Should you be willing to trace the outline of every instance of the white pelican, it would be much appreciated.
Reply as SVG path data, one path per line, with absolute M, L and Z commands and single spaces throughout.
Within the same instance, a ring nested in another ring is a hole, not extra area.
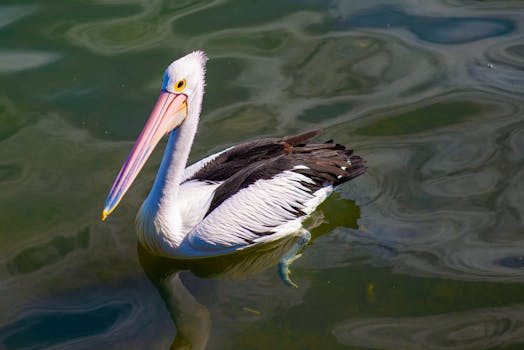
M 289 278 L 289 264 L 299 256 L 299 252 L 310 239 L 310 234 L 302 228 L 301 222 L 339 185 L 364 173 L 366 169 L 363 159 L 332 140 L 319 144 L 305 144 L 320 132 L 314 131 L 290 137 L 261 139 L 241 144 L 212 155 L 186 168 L 186 164 L 198 125 L 205 84 L 205 66 L 207 58 L 203 51 L 195 51 L 171 63 L 165 72 L 160 95 L 147 122 L 109 192 L 102 214 L 102 221 L 115 209 L 162 137 L 169 133 L 167 146 L 155 181 L 151 191 L 139 210 L 136 219 L 138 241 L 153 254 L 177 258 L 198 258 L 222 255 L 291 235 L 299 236 L 296 245 L 281 259 L 280 274 L 286 282 L 293 284 Z

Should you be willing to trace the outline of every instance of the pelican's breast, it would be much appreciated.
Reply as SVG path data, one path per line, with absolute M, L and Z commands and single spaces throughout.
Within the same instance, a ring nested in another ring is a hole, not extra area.
M 177 202 L 177 208 L 180 215 L 181 225 L 180 229 L 184 236 L 192 230 L 198 223 L 202 221 L 208 210 L 215 190 L 220 184 L 221 182 L 192 180 L 183 183 L 180 187 Z
M 215 189 L 219 186 L 219 182 L 193 180 L 182 183 L 179 187 L 177 197 L 175 201 L 167 203 L 151 198 L 151 193 L 142 205 L 136 217 L 136 227 L 138 240 L 149 250 L 157 254 L 167 256 L 182 256 L 187 254 L 178 251 L 186 235 L 203 219 L 209 208 Z

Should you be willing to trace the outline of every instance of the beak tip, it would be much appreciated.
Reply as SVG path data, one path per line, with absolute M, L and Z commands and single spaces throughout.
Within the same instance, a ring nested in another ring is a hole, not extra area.
M 105 208 L 102 212 L 101 216 L 101 220 L 104 221 L 105 221 L 107 217 L 108 217 L 110 213 Z

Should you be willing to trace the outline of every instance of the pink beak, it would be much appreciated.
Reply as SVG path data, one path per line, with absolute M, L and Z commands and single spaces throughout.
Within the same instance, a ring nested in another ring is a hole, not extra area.
M 105 220 L 117 206 L 133 182 L 156 146 L 163 136 L 179 126 L 185 119 L 187 115 L 187 96 L 183 94 L 175 94 L 163 90 L 160 95 L 153 109 L 151 114 L 144 127 L 126 161 L 122 167 L 107 197 L 104 208 L 102 212 L 102 220 Z

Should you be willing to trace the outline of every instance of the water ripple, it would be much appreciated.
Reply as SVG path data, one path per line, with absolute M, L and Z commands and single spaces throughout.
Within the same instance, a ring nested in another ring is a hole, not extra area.
M 468 69 L 470 76 L 478 82 L 495 90 L 516 94 L 522 96 L 524 93 L 521 87 L 524 85 L 524 78 L 522 74 L 515 74 L 515 72 L 524 70 L 524 45 L 520 44 L 524 37 L 520 36 L 515 40 L 505 40 L 500 43 L 496 43 L 485 50 L 485 58 L 481 64 L 472 64 Z
M 47 65 L 56 61 L 60 58 L 59 54 L 29 50 L 19 51 L 21 50 L 0 50 L 0 74 L 14 73 L 16 72 L 23 71 L 40 67 Z
M 348 20 L 347 25 L 351 28 L 393 28 L 397 27 L 407 29 L 423 40 L 434 43 L 445 44 L 461 44 L 473 41 L 481 40 L 487 38 L 507 35 L 514 31 L 516 26 L 512 21 L 500 18 L 451 17 L 433 17 L 410 14 L 404 9 L 400 7 L 389 5 L 379 5 L 368 9 L 359 11 L 353 14 Z
M 38 5 L 12 5 L 10 6 L 0 6 L 0 29 L 25 17 L 33 13 L 38 9 Z
M 10 349 L 33 348 L 40 348 L 54 346 L 64 343 L 75 341 L 87 337 L 102 334 L 111 330 L 114 326 L 130 316 L 132 312 L 132 305 L 124 302 L 116 301 L 108 305 L 100 306 L 78 310 L 59 310 L 31 311 L 28 316 L 17 320 L 12 323 L 0 328 L 0 333 L 2 337 L 1 341 L 3 345 Z
M 463 173 L 459 175 L 443 177 L 429 180 L 422 184 L 422 188 L 430 194 L 434 196 L 442 196 L 455 197 L 472 196 L 485 194 L 495 189 L 496 186 L 502 178 L 502 174 L 493 169 L 484 169 L 480 171 L 472 173 Z
M 20 252 L 7 263 L 7 267 L 12 274 L 25 273 L 33 272 L 48 265 L 55 263 L 61 260 L 67 255 L 72 252 L 79 249 L 86 249 L 89 244 L 89 227 L 88 227 L 81 230 L 75 235 L 71 237 L 66 237 L 58 235 L 54 237 L 51 241 L 38 245 L 34 245 L 25 249 Z
M 114 348 L 116 343 L 118 348 L 167 348 L 172 339 L 173 330 L 169 320 L 169 316 L 161 300 L 154 295 L 155 291 L 146 282 L 143 277 L 134 276 L 78 288 L 62 289 L 61 293 L 41 298 L 34 297 L 12 316 L 7 318 L 2 317 L 0 328 L 0 347 L 10 349 L 44 348 L 63 349 L 80 348 L 84 349 L 103 348 Z M 74 285 L 74 278 L 71 278 L 69 283 Z
M 140 7 L 138 12 L 128 16 L 99 20 L 88 21 L 70 26 L 66 33 L 67 39 L 76 45 L 80 45 L 98 54 L 112 55 L 135 51 L 140 51 L 162 46 L 171 48 L 175 45 L 184 46 L 184 37 L 173 34 L 172 27 L 173 23 L 180 19 L 189 17 L 196 12 L 205 10 L 210 7 L 216 6 L 220 1 L 208 3 L 200 2 L 178 2 L 174 5 L 167 6 L 160 0 L 148 2 L 140 2 Z M 57 25 L 57 29 L 53 31 L 53 35 L 61 35 L 61 27 Z
M 411 274 L 436 275 L 464 279 L 524 281 L 524 274 L 518 262 L 524 251 L 518 228 L 524 225 L 522 203 L 524 197 L 521 143 L 523 124 L 520 117 L 523 107 L 506 98 L 486 96 L 479 100 L 463 94 L 458 103 L 449 103 L 461 94 L 450 94 L 443 97 L 448 107 L 433 116 L 448 113 L 457 119 L 443 127 L 430 120 L 425 131 L 422 118 L 430 116 L 423 108 L 407 113 L 401 110 L 399 115 L 390 111 L 388 120 L 378 116 L 365 118 L 365 123 L 352 132 L 367 135 L 359 138 L 360 148 L 371 165 L 370 178 L 359 182 L 360 189 L 352 193 L 363 199 L 362 225 L 367 228 L 365 235 L 357 236 L 362 245 L 368 245 L 374 240 L 377 247 L 388 247 L 397 253 L 389 257 L 396 270 Z M 466 119 L 460 116 L 462 105 L 474 106 Z M 417 127 L 405 129 L 409 118 L 417 119 Z M 392 125 L 383 129 L 383 120 Z M 339 132 L 342 136 L 346 131 L 342 128 Z M 398 128 L 393 124 L 398 120 Z
M 451 349 L 457 350 L 478 349 L 488 349 L 496 347 L 505 347 L 521 343 L 524 339 L 524 306 L 516 305 L 512 307 L 500 308 L 479 309 L 466 312 L 419 317 L 351 319 L 345 321 L 335 328 L 333 332 L 339 342 L 347 346 L 355 346 L 369 348 L 392 349 Z

